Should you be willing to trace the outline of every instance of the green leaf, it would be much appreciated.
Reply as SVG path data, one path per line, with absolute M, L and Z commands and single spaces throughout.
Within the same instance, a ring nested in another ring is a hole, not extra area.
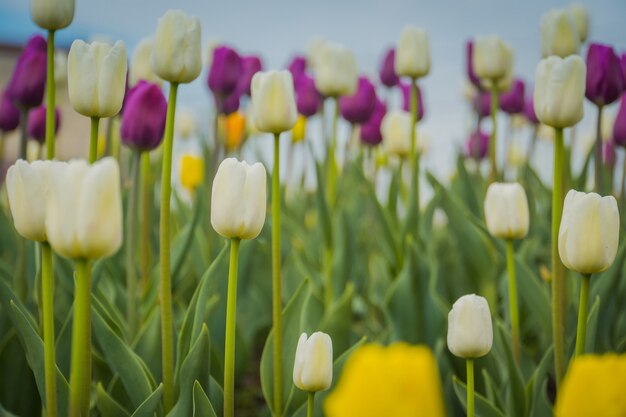
M 135 411 L 132 415 L 132 417 L 153 417 L 159 408 L 161 404 L 161 400 L 163 389 L 163 384 L 161 383 L 153 392 Z
M 508 415 L 511 416 L 525 417 L 528 407 L 524 382 L 519 368 L 515 362 L 510 344 L 508 331 L 504 329 L 504 325 L 499 321 L 496 326 L 500 335 L 500 340 L 503 344 L 503 351 L 505 352 L 505 356 L 507 368 L 507 374 L 509 389 L 509 400 L 507 403 Z
M 480 394 L 475 392 L 475 417 L 503 417 L 505 416 L 503 412 L 496 408 L 494 404 L 488 401 L 485 397 Z M 467 410 L 467 386 L 455 376 L 453 378 L 453 384 L 454 390 L 464 409 Z
M 102 416 L 103 417 L 130 417 L 130 414 L 118 403 L 109 395 L 103 387 L 101 383 L 97 383 L 97 390 L 96 405 Z
M 206 394 L 202 388 L 201 384 L 196 380 L 193 387 L 193 417 L 218 417 L 214 410 L 209 399 Z

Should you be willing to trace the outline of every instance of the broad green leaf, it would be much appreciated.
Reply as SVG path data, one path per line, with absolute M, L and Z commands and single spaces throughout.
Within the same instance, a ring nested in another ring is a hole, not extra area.
M 496 408 L 494 404 L 490 402 L 483 396 L 475 391 L 475 417 L 506 417 L 503 412 Z M 453 378 L 453 386 L 456 394 L 464 409 L 467 410 L 467 387 L 465 383 L 461 381 L 455 376 Z
M 156 389 L 134 412 L 131 417 L 154 417 L 154 415 L 159 409 L 161 405 L 161 400 L 163 389 L 163 384 L 161 383 Z
M 99 411 L 103 417 L 130 417 L 130 414 L 117 402 L 109 395 L 103 387 L 101 383 L 98 383 L 97 386 L 96 406 Z
M 193 417 L 217 417 L 217 416 L 212 406 L 210 401 L 202 388 L 201 384 L 195 380 L 193 388 Z

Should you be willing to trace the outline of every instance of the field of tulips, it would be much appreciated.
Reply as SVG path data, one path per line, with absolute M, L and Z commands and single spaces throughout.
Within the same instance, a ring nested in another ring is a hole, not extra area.
M 226 44 L 212 45 L 208 63 L 203 61 L 199 18 L 171 9 L 155 24 L 153 37 L 141 40 L 129 60 L 124 42 L 74 41 L 62 66 L 55 48 L 55 34 L 73 23 L 75 0 L 30 0 L 31 18 L 48 36 L 32 36 L 18 58 L 0 101 L 0 134 L 19 129 L 18 157 L 0 154 L 0 417 L 62 416 L 143 417 L 163 416 L 392 417 L 626 417 L 626 297 L 624 224 L 626 171 L 617 173 L 616 149 L 626 146 L 626 61 L 608 45 L 587 41 L 590 16 L 581 4 L 547 12 L 540 20 L 542 59 L 537 60 L 535 77 L 526 83 L 515 75 L 513 48 L 497 35 L 477 36 L 466 42 L 466 96 L 474 121 L 464 149 L 456 149 L 454 173 L 444 181 L 424 167 L 428 149 L 418 129 L 429 109 L 426 95 L 431 65 L 429 34 L 411 25 L 399 31 L 395 48 L 382 52 L 377 79 L 363 75 L 351 50 L 319 38 L 305 55 L 295 55 L 285 70 L 267 69 L 257 55 L 242 56 Z M 64 161 L 55 159 L 55 134 L 63 118 L 55 102 L 59 88 L 66 88 L 73 111 L 90 119 L 89 157 Z M 177 107 L 178 94 L 203 73 L 215 110 L 204 117 L 206 132 Z M 532 133 L 522 156 L 499 159 L 498 145 L 513 149 L 501 118 Z M 582 147 L 575 128 L 585 117 L 598 127 L 592 146 Z M 546 135 L 553 165 L 539 167 L 535 144 Z M 259 141 L 271 146 L 272 152 L 259 152 Z M 29 150 L 31 142 L 41 144 L 36 156 Z M 598 111 L 584 113 L 585 101 Z M 606 123 L 606 110 L 617 115 Z

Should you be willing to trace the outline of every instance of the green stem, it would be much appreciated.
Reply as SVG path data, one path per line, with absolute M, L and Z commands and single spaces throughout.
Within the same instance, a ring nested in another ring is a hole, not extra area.
M 72 345 L 71 358 L 70 385 L 70 417 L 85 417 L 89 415 L 89 402 L 91 376 L 91 273 L 89 261 L 84 259 L 76 260 L 75 289 L 75 298 L 73 316 Z
M 141 273 L 143 290 L 145 291 L 149 280 L 150 268 L 150 237 L 151 215 L 151 200 L 152 194 L 150 168 L 150 152 L 143 152 L 141 156 L 141 171 L 140 175 L 141 181 L 141 197 L 140 206 L 141 204 L 140 231 Z
M 234 377 L 235 355 L 236 317 L 237 293 L 238 259 L 240 240 L 236 238 L 231 239 L 230 258 L 228 281 L 227 306 L 226 318 L 224 372 L 224 417 L 230 417 L 234 416 Z
M 490 183 L 494 182 L 498 180 L 497 157 L 497 116 L 499 100 L 499 93 L 496 87 L 491 91 L 491 112 L 492 130 L 489 145 L 489 157 L 491 170 L 490 175 Z
M 411 141 L 411 195 L 414 200 L 409 207 L 413 209 L 416 219 L 415 240 L 417 240 L 419 236 L 419 227 L 420 195 L 419 177 L 420 163 L 420 155 L 416 148 L 416 144 L 417 140 L 416 136 L 418 125 L 419 106 L 418 93 L 417 79 L 413 79 L 411 83 L 411 116 L 412 120 Z
M 170 87 L 163 150 L 160 210 L 161 208 L 160 223 L 160 292 L 161 314 L 162 358 L 163 397 L 164 415 L 170 411 L 174 402 L 174 351 L 171 284 L 170 265 L 170 209 L 171 187 L 172 153 L 176 103 L 178 83 L 170 83 Z
M 57 417 L 56 383 L 55 341 L 54 316 L 54 278 L 52 250 L 48 242 L 41 242 L 42 284 L 42 300 L 44 352 L 45 382 L 46 404 L 45 408 L 47 417 Z
M 562 215 L 563 201 L 563 190 L 562 186 L 563 174 L 564 152 L 563 128 L 555 128 L 555 139 L 552 204 L 551 254 L 552 278 L 552 312 L 553 340 L 555 363 L 555 373 L 557 389 L 564 374 L 564 337 L 565 325 L 564 321 L 565 317 L 564 312 L 565 292 L 563 267 L 559 258 L 558 245 L 558 235 Z
M 137 281 L 135 259 L 135 251 L 136 243 L 135 238 L 136 234 L 137 204 L 137 192 L 139 184 L 139 168 L 141 157 L 141 152 L 134 149 L 131 170 L 131 185 L 129 191 L 126 218 L 126 264 L 127 296 L 127 312 L 128 332 L 129 340 L 136 334 L 138 327 L 138 310 L 137 306 L 138 302 Z
M 28 120 L 28 116 L 29 110 L 25 108 L 20 108 L 19 112 L 20 114 L 20 131 L 19 154 L 19 158 L 27 161 L 27 153 L 28 133 L 27 128 Z
M 467 381 L 467 417 L 474 417 L 474 407 L 475 409 L 474 402 L 474 360 L 471 358 L 466 359 Z
M 54 159 L 55 153 L 55 86 L 54 63 L 54 54 L 55 34 L 54 30 L 48 30 L 47 59 L 46 104 L 46 127 L 45 132 L 46 154 L 46 159 Z
M 520 334 L 519 315 L 518 304 L 517 287 L 515 266 L 514 262 L 513 241 L 508 239 L 506 242 L 506 250 L 508 274 L 509 306 L 512 331 L 512 349 L 515 361 L 519 367 L 521 363 L 521 351 Z
M 587 324 L 588 303 L 591 274 L 582 274 L 582 279 L 581 283 L 580 296 L 579 309 L 577 331 L 575 354 L 575 356 L 579 356 L 585 353 L 586 330 Z
M 97 160 L 98 136 L 99 124 L 99 117 L 91 117 L 90 141 L 89 156 L 89 163 L 92 164 Z
M 280 179 L 279 175 L 280 171 L 279 167 L 280 163 L 280 133 L 276 133 L 274 143 L 274 159 L 272 181 L 272 201 L 271 205 L 272 211 L 272 287 L 273 291 L 272 308 L 274 335 L 273 367 L 274 377 L 274 413 L 275 417 L 282 417 L 282 349 L 281 304 L 281 269 L 280 224 Z
M 325 307 L 326 311 L 330 311 L 330 309 L 334 301 L 334 292 L 333 271 L 332 262 L 333 264 L 332 248 L 327 245 L 324 249 L 323 258 L 323 262 L 325 270 L 324 273 L 325 284 L 324 282 Z
M 313 417 L 314 415 L 314 404 L 315 392 L 308 392 L 308 396 L 307 413 L 307 417 Z
M 602 140 L 602 120 L 603 106 L 599 105 L 598 108 L 596 128 L 595 158 L 594 164 L 595 178 L 594 191 L 599 194 L 603 195 L 602 176 L 603 159 Z
M 334 207 L 336 198 L 336 185 L 338 170 L 335 153 L 336 153 L 337 132 L 337 128 L 339 116 L 339 103 L 337 97 L 333 97 L 334 107 L 331 136 L 331 141 L 328 153 L 328 199 L 330 207 Z

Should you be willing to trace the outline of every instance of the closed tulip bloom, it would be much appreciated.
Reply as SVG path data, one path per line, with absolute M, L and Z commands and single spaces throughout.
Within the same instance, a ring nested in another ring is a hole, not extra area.
M 626 53 L 625 53 L 621 55 L 620 59 L 620 63 L 622 74 L 622 76 L 624 80 L 624 88 L 626 91 Z
M 211 205 L 211 223 L 216 232 L 225 238 L 252 239 L 258 236 L 264 226 L 266 211 L 266 171 L 262 164 L 256 163 L 251 166 L 244 161 L 241 162 L 234 158 L 227 158 L 220 165 L 213 182 Z
M 191 154 L 186 154 L 181 157 L 180 167 L 181 167 L 180 177 L 181 185 L 190 192 L 195 191 L 199 185 L 204 181 L 204 158 Z
M 251 81 L 253 76 L 258 72 L 262 71 L 263 66 L 261 61 L 258 56 L 251 55 L 242 57 L 241 62 L 242 69 L 240 77 L 238 81 L 236 89 L 240 95 L 250 95 L 251 91 Z
M 291 73 L 295 83 L 297 83 L 299 77 L 306 74 L 307 64 L 306 56 L 297 55 L 292 58 L 287 68 Z
M 27 239 L 42 242 L 47 240 L 45 224 L 46 210 L 45 198 L 47 185 L 47 168 L 51 162 L 47 161 L 36 161 L 29 163 L 20 159 L 8 169 L 6 180 L 8 199 L 15 228 L 20 235 Z
M 488 92 L 479 92 L 476 96 L 473 101 L 473 107 L 480 119 L 482 119 L 489 116 L 491 111 L 491 94 Z
M 235 89 L 242 73 L 242 60 L 238 53 L 232 48 L 225 46 L 220 46 L 214 49 L 212 61 L 208 76 L 208 85 L 211 91 L 216 95 L 225 96 L 231 94 Z
M 389 48 L 385 54 L 380 67 L 379 72 L 379 76 L 382 84 L 389 88 L 393 87 L 397 85 L 399 81 L 399 77 L 395 71 L 395 48 Z
M 134 87 L 129 91 L 128 98 L 122 118 L 120 133 L 122 142 L 129 147 L 143 151 L 149 151 L 154 149 L 159 146 L 163 138 L 164 133 L 167 109 L 167 103 L 162 91 L 157 84 L 150 83 L 142 80 Z
M 480 80 L 476 73 L 474 69 L 473 59 L 474 53 L 474 42 L 471 40 L 466 42 L 466 73 L 469 81 L 476 87 L 480 89 L 481 85 Z
M 407 83 L 400 82 L 400 87 L 402 94 L 402 109 L 405 111 L 410 112 L 411 89 L 411 85 Z M 424 117 L 425 113 L 425 108 L 422 91 L 420 87 L 417 88 L 418 106 L 418 111 L 417 118 L 420 122 Z
M 30 0 L 30 11 L 33 21 L 41 28 L 49 30 L 58 30 L 67 27 L 73 20 L 75 8 L 75 0 Z
M 501 95 L 500 96 L 500 108 L 505 112 L 509 114 L 517 114 L 523 112 L 524 108 L 525 85 L 522 79 L 515 79 L 512 86 L 510 90 Z
M 6 91 L 0 96 L 0 131 L 6 133 L 16 129 L 19 124 L 19 120 L 20 116 L 19 111 L 15 106 L 9 97 Z
M 30 108 L 38 106 L 42 103 L 46 83 L 47 69 L 47 42 L 42 36 L 37 35 L 30 38 L 18 59 L 7 87 L 6 93 L 16 106 L 24 108 Z
M 524 109 L 524 115 L 526 118 L 526 120 L 535 125 L 539 123 L 539 121 L 535 113 L 534 106 L 533 96 L 531 95 L 525 100 Z
M 486 221 L 488 230 L 493 236 L 504 239 L 521 239 L 527 235 L 529 227 L 529 213 L 527 197 L 524 188 L 518 183 L 492 183 L 488 188 L 485 199 L 484 206 Z
M 461 296 L 454 304 L 448 316 L 448 323 L 447 344 L 450 351 L 456 356 L 462 358 L 477 358 L 487 355 L 491 349 L 493 341 L 493 333 L 491 317 L 489 306 L 486 299 L 474 294 Z
M 280 71 L 272 71 L 256 73 L 253 78 L 251 88 L 252 107 L 254 122 L 259 131 L 272 133 L 279 133 L 290 130 L 295 124 L 297 120 L 297 113 L 294 92 L 293 80 L 291 74 L 285 70 Z
M 340 45 L 331 43 L 326 43 L 321 48 L 314 67 L 316 87 L 321 94 L 327 97 L 335 97 L 349 95 L 354 93 L 357 87 L 358 82 L 357 65 L 354 55 L 350 50 Z
M 620 102 L 619 107 L 613 127 L 613 139 L 618 146 L 626 147 L 626 94 L 622 96 Z
M 399 110 L 395 110 L 387 113 L 383 118 L 381 128 L 385 150 L 389 153 L 403 157 L 408 155 L 410 151 L 411 141 L 411 129 L 413 128 L 410 113 Z
M 45 142 L 46 113 L 46 106 L 40 106 L 31 110 L 28 115 L 27 129 L 29 137 L 36 140 L 41 143 Z M 55 133 L 57 132 L 60 126 L 61 118 L 58 106 L 55 110 Z
M 534 96 L 534 108 L 537 118 L 544 124 L 557 128 L 571 127 L 580 121 L 583 116 L 583 102 L 585 90 L 585 83 L 586 69 L 583 61 L 577 54 L 564 59 L 554 56 L 541 60 L 537 67 L 535 79 Z
M 241 98 L 239 92 L 236 90 L 231 93 L 225 97 L 217 101 L 217 106 L 220 113 L 225 115 L 229 115 L 235 112 L 239 109 L 240 105 Z
M 568 9 L 568 11 L 572 17 L 575 23 L 578 35 L 581 43 L 583 43 L 587 40 L 588 34 L 588 29 L 589 21 L 588 12 L 585 6 L 581 4 L 572 4 Z
M 553 9 L 548 12 L 541 17 L 540 25 L 541 37 L 541 50 L 544 58 L 550 56 L 555 55 L 564 58 L 573 54 L 578 54 L 580 47 L 581 37 L 577 29 L 577 25 L 570 11 Z
M 565 198 L 562 219 L 560 224 L 558 245 L 560 257 L 563 263 L 568 269 L 584 274 L 593 274 L 601 272 L 610 267 L 615 258 L 619 241 L 620 220 L 617 202 L 613 196 L 602 197 L 595 193 L 587 193 L 570 190 Z
M 321 37 L 317 37 L 312 39 L 309 45 L 306 58 L 309 69 L 317 72 L 317 66 L 321 59 L 322 50 L 328 45 L 332 43 L 327 40 Z
M 512 48 L 496 35 L 489 36 L 480 36 L 475 39 L 473 49 L 473 67 L 476 74 L 481 81 L 481 84 L 488 88 L 492 88 L 496 87 L 504 91 L 504 85 L 499 85 L 502 83 L 506 84 L 507 79 L 511 77 L 513 61 L 513 53 Z
M 479 131 L 472 133 L 469 137 L 466 143 L 466 155 L 477 160 L 482 160 L 488 155 L 489 135 L 479 130 Z
M 347 121 L 354 124 L 359 124 L 368 120 L 373 113 L 377 98 L 375 88 L 366 76 L 360 76 L 357 89 L 353 95 L 348 96 L 344 96 L 339 99 L 339 106 L 342 117 Z
M 226 149 L 230 151 L 238 149 L 246 138 L 246 116 L 241 112 L 237 111 L 227 116 L 225 122 L 225 141 Z
M 86 43 L 81 40 L 77 40 L 72 43 L 68 59 L 68 87 L 70 103 L 77 112 L 88 117 L 110 117 L 116 115 L 120 110 L 125 96 L 127 68 L 126 48 L 122 41 L 116 42 L 114 46 L 100 42 Z
M 413 78 L 420 78 L 428 74 L 430 70 L 430 55 L 428 34 L 425 30 L 411 26 L 406 26 L 402 31 L 397 44 L 394 67 L 396 72 L 399 76 L 405 76 Z
M 111 256 L 118 251 L 122 243 L 122 213 L 119 166 L 114 158 L 106 157 L 91 165 L 83 160 L 74 160 L 67 163 L 60 162 L 50 165 L 48 169 L 48 186 L 46 210 L 46 231 L 48 239 L 53 249 L 62 256 L 73 259 L 97 259 Z
M 307 119 L 304 115 L 299 115 L 296 123 L 292 129 L 291 133 L 292 133 L 291 137 L 292 143 L 296 143 L 300 142 L 304 140 L 306 136 L 306 129 Z
M 625 84 L 623 77 L 620 60 L 614 51 L 612 47 L 596 43 L 592 43 L 587 50 L 586 67 L 587 65 L 585 96 L 596 105 L 605 105 L 610 104 L 617 100 L 622 94 Z
M 381 143 L 383 139 L 381 131 L 381 125 L 387 111 L 387 107 L 383 101 L 377 98 L 373 113 L 367 121 L 360 126 L 360 132 L 361 142 L 371 146 L 375 146 Z
M 162 81 L 153 71 L 151 65 L 151 60 L 152 50 L 154 46 L 154 42 L 152 38 L 144 38 L 138 44 L 133 54 L 129 71 L 129 82 L 130 86 L 135 86 L 142 80 L 161 86 Z
M 293 379 L 294 385 L 300 389 L 307 392 L 312 392 L 325 391 L 331 386 L 333 375 L 333 356 L 332 341 L 329 335 L 321 332 L 315 332 L 309 338 L 306 333 L 302 333 L 300 337 L 296 348 L 295 359 L 293 370 Z
M 306 74 L 301 74 L 295 81 L 296 106 L 298 113 L 309 118 L 317 113 L 322 105 L 322 97 L 316 88 L 315 81 L 312 77 Z
M 165 81 L 177 83 L 189 83 L 197 78 L 201 71 L 202 63 L 201 38 L 201 31 L 199 19 L 195 16 L 189 16 L 179 10 L 168 10 L 159 20 L 154 40 L 154 46 L 151 57 L 151 66 L 154 73 Z

